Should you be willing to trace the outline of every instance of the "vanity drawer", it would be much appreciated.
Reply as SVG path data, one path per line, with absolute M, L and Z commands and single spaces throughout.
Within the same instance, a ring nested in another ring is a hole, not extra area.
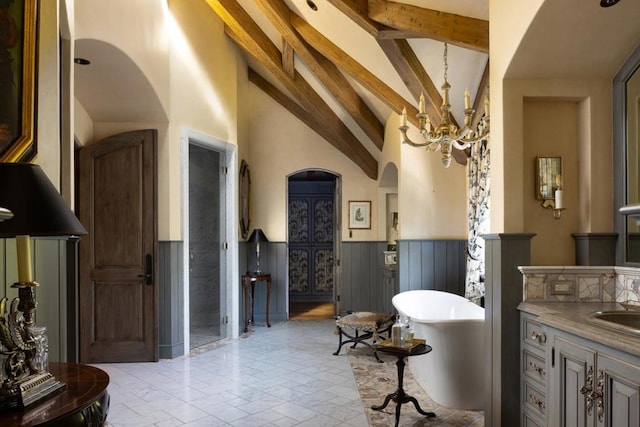
M 523 348 L 522 353 L 523 360 L 522 367 L 524 376 L 538 382 L 544 386 L 546 383 L 546 377 L 547 375 L 545 359 L 525 348 Z
M 523 342 L 527 343 L 543 350 L 546 346 L 547 338 L 546 329 L 538 322 L 529 317 L 524 317 L 522 324 L 523 329 L 522 334 Z
M 540 415 L 546 420 L 546 408 L 547 406 L 545 393 L 542 392 L 528 382 L 526 380 L 523 384 L 523 398 L 526 409 L 527 408 L 532 412 Z

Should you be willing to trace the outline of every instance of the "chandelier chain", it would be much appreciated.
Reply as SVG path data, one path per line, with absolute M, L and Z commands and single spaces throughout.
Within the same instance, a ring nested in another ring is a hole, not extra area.
M 447 51 L 448 53 L 448 47 L 446 41 L 444 44 L 444 56 L 443 54 L 444 62 L 444 82 L 447 82 L 448 72 L 448 59 L 447 61 L 448 56 Z

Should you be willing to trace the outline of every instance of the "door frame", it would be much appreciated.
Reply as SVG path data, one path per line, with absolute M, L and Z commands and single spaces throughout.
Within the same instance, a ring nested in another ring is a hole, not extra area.
M 334 239 L 333 252 L 334 256 L 333 271 L 333 301 L 335 316 L 340 315 L 340 303 L 339 299 L 341 295 L 342 283 L 342 264 L 341 266 L 342 243 L 342 175 L 337 172 L 328 169 L 320 168 L 306 168 L 297 170 L 286 175 L 285 179 L 286 195 L 285 201 L 286 223 L 286 249 L 287 255 L 286 270 L 286 298 L 285 302 L 287 319 L 289 319 L 290 300 L 289 271 L 289 255 L 288 257 L 289 246 L 289 181 L 292 176 L 303 172 L 314 171 L 325 172 L 335 176 L 336 182 L 334 192 Z
M 225 291 L 226 299 L 225 303 L 228 322 L 221 324 L 221 334 L 227 338 L 237 338 L 240 332 L 239 291 L 240 286 L 238 244 L 237 232 L 238 228 L 237 186 L 237 146 L 230 143 L 189 128 L 181 128 L 180 135 L 182 192 L 182 220 L 183 254 L 184 336 L 184 352 L 188 355 L 190 346 L 189 295 L 189 150 L 189 144 L 192 143 L 224 153 L 221 165 L 227 168 L 227 172 L 221 195 L 224 199 L 224 205 L 220 214 L 220 219 L 223 224 L 220 240 L 228 245 L 226 249 L 221 250 L 221 262 L 225 267 L 221 270 L 220 285 L 226 287 Z

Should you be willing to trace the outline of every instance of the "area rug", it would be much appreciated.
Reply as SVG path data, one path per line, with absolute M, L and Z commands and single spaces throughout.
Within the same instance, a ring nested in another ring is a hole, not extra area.
M 370 349 L 363 347 L 347 348 L 347 353 L 370 427 L 384 427 L 393 426 L 395 422 L 396 403 L 391 400 L 385 409 L 381 411 L 375 411 L 371 409 L 371 405 L 382 405 L 385 396 L 396 391 L 397 387 L 397 376 L 396 357 L 378 353 L 383 363 L 377 363 Z M 405 368 L 403 385 L 406 393 L 416 398 L 423 411 L 435 412 L 436 418 L 428 418 L 418 413 L 412 403 L 402 404 L 401 413 L 399 426 L 466 426 L 479 427 L 484 426 L 484 411 L 466 411 L 443 407 L 434 402 L 414 379 L 408 366 Z

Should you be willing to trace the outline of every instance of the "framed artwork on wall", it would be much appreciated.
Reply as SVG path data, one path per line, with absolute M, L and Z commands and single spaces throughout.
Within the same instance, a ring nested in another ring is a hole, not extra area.
M 349 201 L 349 229 L 371 229 L 371 201 Z
M 36 153 L 35 130 L 35 100 L 36 30 L 37 26 L 36 13 L 36 0 L 19 0 L 0 3 L 0 27 L 2 44 L 0 42 L 0 161 L 5 162 L 29 161 L 35 157 Z

